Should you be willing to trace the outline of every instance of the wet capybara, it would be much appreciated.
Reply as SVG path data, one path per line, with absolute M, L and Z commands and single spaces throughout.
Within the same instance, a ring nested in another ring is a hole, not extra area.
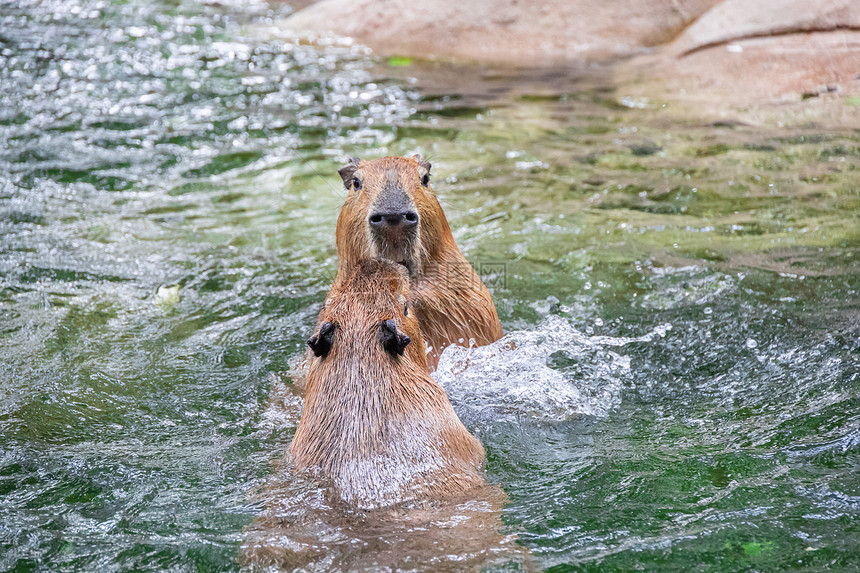
M 304 408 L 294 440 L 290 446 L 291 462 L 298 469 L 312 469 L 331 482 L 344 501 L 364 509 L 384 506 L 412 499 L 439 497 L 463 492 L 486 483 L 480 473 L 485 450 L 458 419 L 443 389 L 428 375 L 423 339 L 418 318 L 409 300 L 409 278 L 404 267 L 387 260 L 376 259 L 357 263 L 349 277 L 331 289 L 315 333 L 308 343 L 314 354 L 308 370 Z
M 457 247 L 442 208 L 430 184 L 430 163 L 416 155 L 412 157 L 388 157 L 368 161 L 353 159 L 339 171 L 348 193 L 337 222 L 336 239 L 338 259 L 338 269 L 335 286 L 346 279 L 360 260 L 377 257 L 386 258 L 402 265 L 408 270 L 411 285 L 409 298 L 413 301 L 429 351 L 427 357 L 428 367 L 433 370 L 443 349 L 452 344 L 467 346 L 488 344 L 502 337 L 503 331 L 492 299 L 486 287 Z
M 306 383 L 304 408 L 285 463 L 255 496 L 263 509 L 245 531 L 240 554 L 241 564 L 254 570 L 362 571 L 366 570 L 479 571 L 492 564 L 510 562 L 527 564 L 528 554 L 517 545 L 515 536 L 502 534 L 501 510 L 507 499 L 500 487 L 486 483 L 481 471 L 485 456 L 481 443 L 462 425 L 444 392 L 428 374 L 420 323 L 409 300 L 409 277 L 405 268 L 386 259 L 357 262 L 350 275 L 331 288 L 318 325 L 308 343 L 312 352 Z

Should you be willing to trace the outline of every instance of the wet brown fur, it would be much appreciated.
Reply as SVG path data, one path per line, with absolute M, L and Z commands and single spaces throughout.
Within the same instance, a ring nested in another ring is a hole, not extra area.
M 327 354 L 310 357 L 303 411 L 285 463 L 255 496 L 264 508 L 245 531 L 239 558 L 243 568 L 255 571 L 290 570 L 360 571 L 369 570 L 402 570 L 436 572 L 481 571 L 494 564 L 520 564 L 515 568 L 533 571 L 528 552 L 517 544 L 515 535 L 503 535 L 502 509 L 508 498 L 499 487 L 485 482 L 480 471 L 485 455 L 482 445 L 460 422 L 444 392 L 428 375 L 419 319 L 407 299 L 411 292 L 406 269 L 386 259 L 358 262 L 351 273 L 333 285 L 320 316 L 320 322 L 335 324 Z M 400 355 L 383 346 L 379 323 L 394 320 L 397 332 L 411 339 Z M 289 412 L 296 401 L 281 397 Z
M 409 280 L 404 268 L 387 260 L 371 260 L 355 264 L 349 276 L 336 282 L 328 295 L 320 321 L 334 325 L 331 347 L 327 354 L 312 358 L 308 371 L 304 410 L 290 451 L 292 464 L 298 469 L 314 470 L 331 482 L 343 501 L 363 509 L 371 509 L 414 499 L 438 498 L 460 493 L 486 484 L 479 470 L 485 457 L 483 448 L 458 419 L 445 393 L 428 373 L 419 319 L 407 303 Z M 386 350 L 380 340 L 380 324 L 394 319 L 399 334 L 406 334 L 411 340 L 401 355 Z
M 388 157 L 369 161 L 355 160 L 340 171 L 349 192 L 337 222 L 336 242 L 339 261 L 335 286 L 342 284 L 361 260 L 380 256 L 408 266 L 411 282 L 410 299 L 414 302 L 427 344 L 433 348 L 427 355 L 428 368 L 435 369 L 442 350 L 453 343 L 468 346 L 473 339 L 475 345 L 486 345 L 503 337 L 503 331 L 492 299 L 486 287 L 457 247 L 442 208 L 430 185 L 422 184 L 422 178 L 429 174 L 430 164 L 416 156 L 410 158 Z M 399 249 L 381 248 L 373 240 L 368 223 L 368 217 L 381 190 L 395 184 L 408 195 L 420 217 L 417 239 Z M 351 185 L 352 177 L 359 177 L 361 189 L 356 189 Z

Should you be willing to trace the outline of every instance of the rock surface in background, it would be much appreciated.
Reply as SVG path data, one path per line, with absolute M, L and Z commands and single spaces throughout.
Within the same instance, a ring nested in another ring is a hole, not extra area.
M 734 103 L 795 101 L 827 94 L 847 94 L 860 92 L 860 2 L 852 0 L 726 0 L 704 14 L 672 42 L 655 54 L 642 56 L 620 66 L 617 73 L 618 80 L 631 94 L 645 96 L 676 96 L 684 99 L 711 98 L 715 96 Z
M 483 0 L 321 0 L 286 19 L 280 26 L 302 36 L 333 34 L 350 37 L 381 55 L 393 55 L 437 59 L 451 59 L 528 66 L 542 66 L 568 64 L 589 60 L 624 57 L 643 52 L 645 48 L 666 43 L 719 0 L 641 0 L 633 2 L 607 2 L 603 0 L 547 0 L 542 2 Z
M 860 2 L 853 0 L 724 0 L 704 14 L 677 37 L 669 47 L 669 52 L 678 55 L 718 45 L 724 45 L 738 39 L 812 32 L 827 32 L 850 29 L 860 32 Z
M 299 36 L 347 35 L 382 56 L 407 56 L 431 59 L 460 60 L 527 67 L 567 66 L 584 62 L 630 58 L 615 67 L 616 82 L 630 97 L 680 99 L 690 102 L 705 101 L 735 104 L 798 101 L 821 96 L 822 100 L 860 92 L 860 0 L 666 0 L 618 2 L 599 0 L 549 0 L 540 3 L 492 0 L 321 0 L 301 10 L 278 25 Z

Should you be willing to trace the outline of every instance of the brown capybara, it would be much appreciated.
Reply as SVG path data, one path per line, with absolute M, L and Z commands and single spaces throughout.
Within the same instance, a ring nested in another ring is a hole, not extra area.
M 338 219 L 336 233 L 338 261 L 337 285 L 348 277 L 358 262 L 370 258 L 386 258 L 402 265 L 408 270 L 411 283 L 409 298 L 414 304 L 426 342 L 430 348 L 427 358 L 429 369 L 435 369 L 442 350 L 449 345 L 486 345 L 503 337 L 503 331 L 492 299 L 486 287 L 457 247 L 442 208 L 430 184 L 430 163 L 416 155 L 410 158 L 390 157 L 367 161 L 352 158 L 348 165 L 339 170 L 348 194 Z
M 305 404 L 294 440 L 290 447 L 291 461 L 296 469 L 313 469 L 329 480 L 345 502 L 367 510 L 412 499 L 443 497 L 486 484 L 480 472 L 484 457 L 483 447 L 460 422 L 442 388 L 428 374 L 423 340 L 418 318 L 409 301 L 409 279 L 405 267 L 380 258 L 357 263 L 349 277 L 331 288 L 322 313 L 322 319 L 308 343 L 315 355 L 309 366 L 306 384 Z
M 319 325 L 308 343 L 313 353 L 307 376 L 304 408 L 284 466 L 261 489 L 257 498 L 263 509 L 246 529 L 240 552 L 241 564 L 256 571 L 295 570 L 356 571 L 377 570 L 444 571 L 479 571 L 494 564 L 514 561 L 527 566 L 528 554 L 517 545 L 515 536 L 502 534 L 501 510 L 507 499 L 503 491 L 483 479 L 484 448 L 459 420 L 444 392 L 428 374 L 420 324 L 408 299 L 409 281 L 405 267 L 384 259 L 357 262 L 351 274 L 333 286 L 325 302 Z

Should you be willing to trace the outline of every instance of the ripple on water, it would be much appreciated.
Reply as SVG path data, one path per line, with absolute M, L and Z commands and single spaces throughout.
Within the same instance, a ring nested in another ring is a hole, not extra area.
M 511 498 L 501 517 L 542 566 L 575 569 L 857 570 L 860 446 L 857 195 L 858 134 L 851 130 L 691 124 L 672 120 L 665 112 L 622 108 L 575 78 L 563 81 L 563 98 L 518 98 L 511 89 L 534 93 L 536 85 L 502 71 L 418 62 L 393 69 L 350 43 L 315 46 L 248 35 L 248 24 L 266 25 L 291 9 L 283 2 L 232 0 L 0 0 L 0 570 L 233 570 L 244 529 L 260 512 L 247 495 L 275 473 L 269 462 L 282 456 L 299 418 L 302 398 L 268 377 L 302 348 L 334 270 L 333 224 L 344 194 L 335 170 L 343 157 L 424 152 L 434 164 L 437 186 L 460 248 L 475 262 L 507 259 L 507 282 L 493 296 L 509 337 L 484 349 L 447 349 L 436 375 L 465 421 L 487 447 L 487 477 Z M 408 548 L 420 529 L 402 520 L 385 533 L 329 515 L 332 540 L 318 546 L 333 559 L 382 542 Z M 315 485 L 297 482 L 261 502 L 313 518 Z M 440 532 L 410 556 L 455 566 L 470 548 Z
M 671 328 L 670 324 L 661 325 L 641 337 L 587 336 L 576 329 L 568 319 L 552 314 L 535 328 L 511 333 L 491 345 L 469 348 L 451 346 L 445 349 L 433 378 L 446 390 L 455 407 L 475 413 L 488 412 L 541 421 L 565 421 L 577 416 L 604 416 L 619 403 L 622 385 L 633 382 L 629 358 L 612 350 L 636 342 L 650 342 L 656 337 L 663 338 Z

